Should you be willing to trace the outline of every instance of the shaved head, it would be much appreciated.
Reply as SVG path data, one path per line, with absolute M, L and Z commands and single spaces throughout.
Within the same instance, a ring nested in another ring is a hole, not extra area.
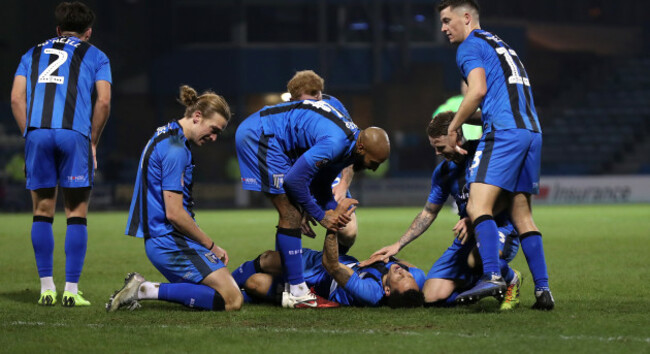
M 357 160 L 354 164 L 354 170 L 359 171 L 363 169 L 367 169 L 376 170 L 380 164 L 387 160 L 390 154 L 390 143 L 388 135 L 383 129 L 376 127 L 370 127 L 361 131 L 357 140 L 356 149 Z
M 364 145 L 367 154 L 378 160 L 385 161 L 390 156 L 390 143 L 388 135 L 382 128 L 376 127 L 369 127 L 361 132 L 359 136 L 359 142 Z

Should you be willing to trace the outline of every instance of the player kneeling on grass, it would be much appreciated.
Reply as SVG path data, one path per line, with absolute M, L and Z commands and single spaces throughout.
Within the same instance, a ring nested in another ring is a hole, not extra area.
M 439 114 L 428 124 L 427 131 L 431 144 L 436 150 L 436 154 L 444 156 L 445 160 L 437 166 L 433 173 L 430 193 L 424 208 L 416 217 L 407 231 L 398 241 L 375 252 L 368 261 L 361 262 L 361 266 L 380 260 L 386 260 L 398 253 L 401 249 L 424 233 L 435 220 L 439 212 L 450 195 L 455 199 L 461 219 L 453 229 L 457 236 L 453 243 L 435 263 L 429 272 L 423 291 L 426 304 L 437 306 L 446 306 L 453 305 L 459 292 L 471 288 L 480 278 L 481 266 L 476 266 L 472 255 L 476 253 L 476 244 L 466 211 L 468 192 L 465 182 L 466 171 L 471 167 L 471 160 L 467 156 L 448 149 L 441 141 L 441 136 L 446 137 L 447 128 L 453 117 L 453 112 L 444 112 Z M 519 290 L 521 282 L 521 276 L 519 272 L 510 268 L 508 263 L 517 253 L 519 244 L 516 232 L 506 217 L 498 217 L 502 255 L 499 264 L 502 275 L 508 283 L 506 294 L 494 294 L 506 297 L 500 306 L 503 311 L 511 309 L 519 305 Z M 476 148 L 478 141 L 466 141 L 462 146 L 472 153 Z M 459 139 L 464 140 L 460 131 Z
M 146 253 L 153 264 L 171 283 L 149 283 L 139 273 L 130 273 L 125 280 L 124 286 L 114 294 L 106 305 L 107 311 L 114 311 L 122 307 L 133 309 L 139 306 L 138 300 L 160 300 L 180 303 L 190 307 L 208 310 L 239 310 L 243 302 L 241 292 L 225 266 L 228 262 L 227 252 L 216 245 L 214 241 L 198 227 L 194 219 L 192 192 L 194 164 L 189 144 L 190 142 L 200 147 L 205 143 L 216 141 L 217 137 L 226 127 L 231 115 L 228 103 L 220 96 L 211 92 L 205 92 L 199 96 L 190 86 L 182 86 L 180 102 L 186 106 L 184 117 L 159 128 L 147 144 L 142 154 L 125 234 L 138 237 L 144 237 Z
M 358 306 L 358 307 L 387 305 L 393 308 L 418 307 L 423 305 L 423 297 L 420 289 L 424 282 L 424 272 L 410 264 L 394 259 L 388 262 L 379 262 L 363 267 L 359 267 L 357 259 L 348 255 L 340 255 L 336 232 L 328 230 L 322 252 L 309 249 L 302 249 L 303 275 L 308 286 L 319 296 L 327 298 L 343 306 Z M 280 253 L 276 251 L 266 251 L 254 260 L 245 262 L 232 273 L 239 286 L 253 299 L 246 300 L 265 300 L 280 304 L 284 281 Z M 356 200 L 344 199 L 337 209 L 345 211 Z M 347 211 L 350 215 L 353 209 Z

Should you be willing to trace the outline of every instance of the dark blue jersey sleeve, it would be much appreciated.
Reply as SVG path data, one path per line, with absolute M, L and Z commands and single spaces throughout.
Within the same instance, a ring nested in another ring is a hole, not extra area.
M 427 200 L 430 203 L 438 205 L 443 205 L 448 198 L 450 194 L 453 181 L 450 177 L 449 170 L 449 162 L 444 161 L 437 166 L 432 175 L 431 182 L 431 188 L 429 196 Z
M 15 74 L 15 76 L 23 76 L 27 77 L 28 75 L 30 63 L 31 62 L 32 52 L 35 49 L 33 48 L 30 50 L 22 57 Z
M 466 78 L 473 69 L 480 67 L 484 67 L 483 60 L 481 55 L 482 51 L 482 47 L 478 42 L 474 41 L 472 36 L 469 36 L 458 48 L 456 58 L 458 66 L 463 77 Z
M 96 66 L 95 77 L 95 81 L 103 80 L 112 83 L 112 76 L 111 71 L 110 62 L 108 58 L 102 51 L 98 50 L 97 61 Z
M 296 162 L 287 173 L 285 176 L 284 187 L 290 196 L 309 213 L 312 217 L 318 221 L 322 220 L 325 215 L 325 211 L 320 208 L 316 203 L 315 199 L 311 196 L 309 188 L 310 183 L 315 173 L 315 172 L 303 154 Z
M 183 175 L 188 162 L 188 154 L 184 144 L 179 141 L 170 141 L 169 145 L 165 144 L 168 148 L 157 151 L 162 161 L 162 190 L 175 191 L 182 192 L 184 183 L 183 179 Z
M 356 271 L 350 278 L 344 287 L 354 298 L 360 305 L 367 306 L 378 306 L 384 295 L 383 289 L 377 280 L 369 277 L 367 278 L 360 278 Z
M 345 145 L 335 140 L 323 139 L 316 144 L 297 159 L 285 176 L 284 187 L 294 200 L 300 204 L 312 217 L 318 221 L 322 220 L 325 215 L 325 211 L 320 207 L 316 203 L 312 197 L 309 189 L 312 180 L 317 172 L 321 169 L 325 167 L 340 156 L 345 153 Z

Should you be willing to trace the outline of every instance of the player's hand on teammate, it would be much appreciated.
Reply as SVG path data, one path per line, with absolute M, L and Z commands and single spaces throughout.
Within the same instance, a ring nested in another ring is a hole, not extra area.
M 312 227 L 318 225 L 318 224 L 313 217 L 311 217 L 308 213 L 304 212 L 302 216 L 301 227 L 301 233 L 306 236 L 313 238 L 315 238 L 316 234 Z
M 379 261 L 387 262 L 391 256 L 396 255 L 400 250 L 400 245 L 398 241 L 396 243 L 386 246 L 375 252 L 366 260 L 359 263 L 359 267 L 363 267 Z
M 458 137 L 458 132 L 456 131 L 449 131 L 447 136 L 448 140 L 448 145 L 457 152 L 463 155 L 467 155 L 468 152 L 460 146 L 459 140 Z
M 351 216 L 359 202 L 354 199 L 346 198 L 340 202 L 335 210 L 327 210 L 324 218 L 320 222 L 321 225 L 329 230 L 338 231 L 342 228 L 346 226 L 351 220 Z
M 473 231 L 471 225 L 471 221 L 469 217 L 466 217 L 459 220 L 452 230 L 453 230 L 455 237 L 464 245 L 469 238 L 473 237 Z
M 215 244 L 210 250 L 213 253 L 227 266 L 229 259 L 226 250 L 220 247 Z

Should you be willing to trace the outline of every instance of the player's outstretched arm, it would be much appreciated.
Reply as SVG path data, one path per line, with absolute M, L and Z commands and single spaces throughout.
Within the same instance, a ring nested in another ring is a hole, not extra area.
M 199 243 L 211 251 L 227 265 L 228 263 L 228 255 L 226 251 L 215 244 L 209 236 L 199 228 L 196 223 L 183 207 L 183 197 L 182 193 L 175 191 L 163 191 L 166 217 L 175 229 L 184 235 Z
M 360 266 L 365 266 L 373 263 L 377 261 L 386 261 L 390 257 L 396 255 L 401 249 L 424 233 L 434 221 L 442 207 L 442 205 L 435 204 L 427 202 L 422 210 L 415 218 L 408 229 L 401 237 L 398 241 L 393 244 L 384 247 L 372 254 L 370 258 L 360 263 Z
M 328 229 L 325 239 L 324 244 L 322 261 L 323 265 L 330 276 L 341 286 L 345 286 L 354 272 L 352 269 L 342 264 L 338 261 L 339 255 L 339 244 L 336 232 Z M 357 202 L 355 199 L 344 199 L 338 206 L 334 212 L 351 215 L 355 208 L 356 207 L 349 208 Z
M 339 247 L 336 232 L 328 230 L 325 239 L 322 262 L 329 275 L 341 286 L 345 286 L 354 272 L 352 269 L 340 263 L 338 260 L 339 253 L 337 248 Z
M 11 92 L 11 104 L 12 112 L 22 135 L 25 131 L 26 125 L 26 77 L 21 75 L 15 75 L 14 81 Z

